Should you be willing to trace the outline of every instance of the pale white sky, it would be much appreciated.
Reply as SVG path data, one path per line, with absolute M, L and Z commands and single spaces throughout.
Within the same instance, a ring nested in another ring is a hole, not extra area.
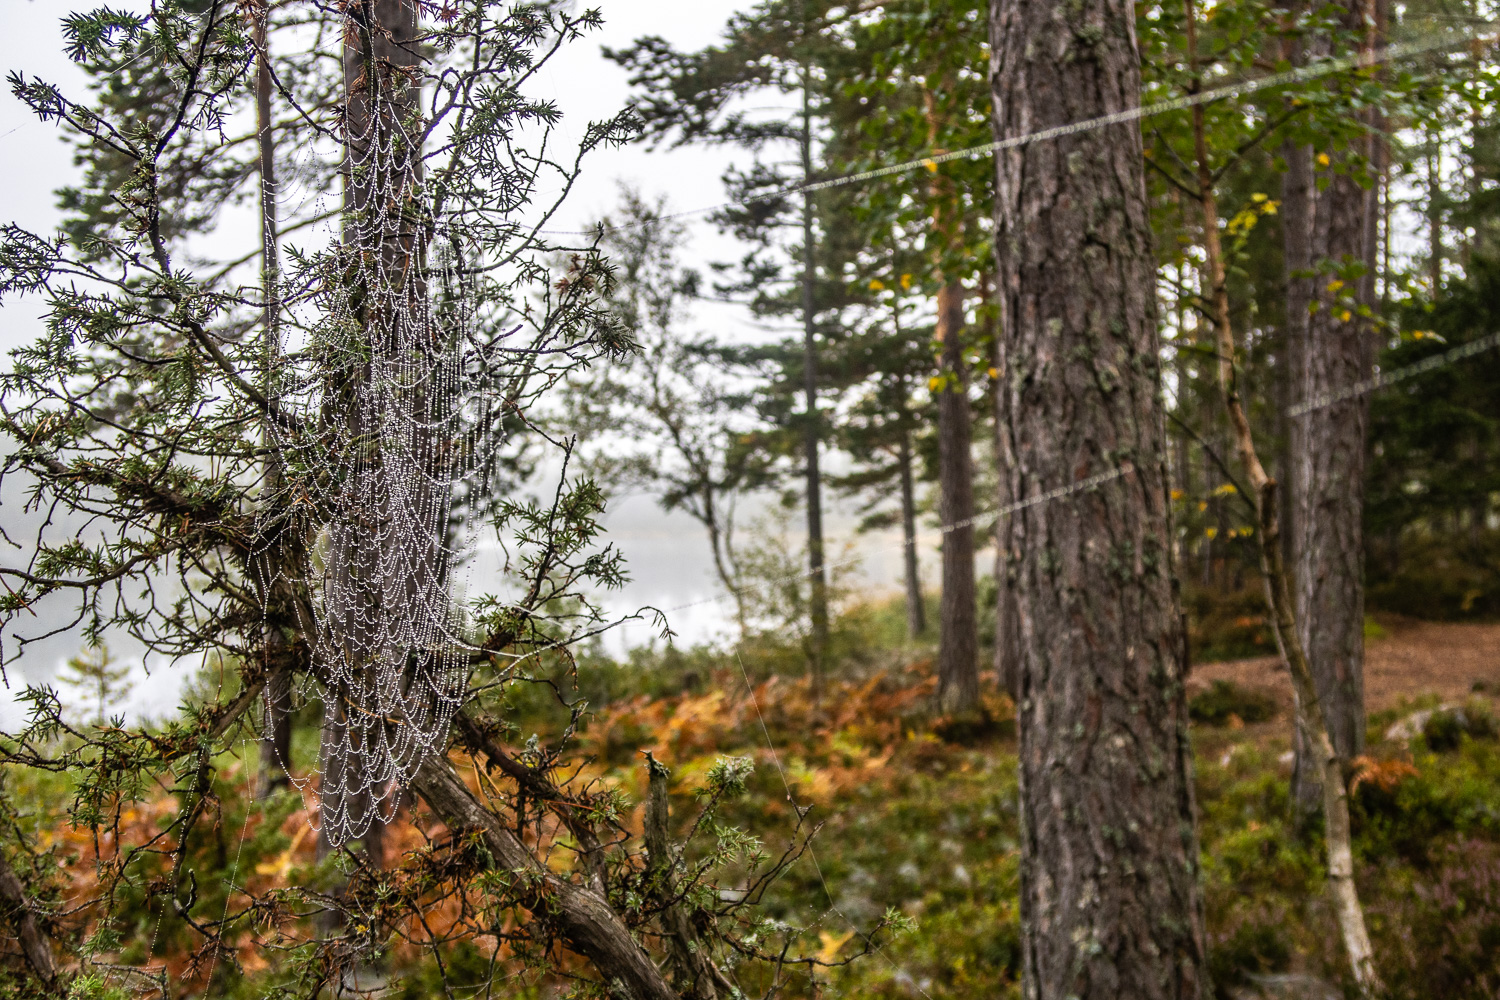
M 544 72 L 538 84 L 564 111 L 563 139 L 575 139 L 586 122 L 614 114 L 628 95 L 626 73 L 600 55 L 601 45 L 621 46 L 644 34 L 659 34 L 681 47 L 698 47 L 716 39 L 740 0 L 593 0 L 606 17 L 604 31 L 564 50 Z M 718 593 L 701 529 L 685 515 L 664 515 L 650 496 L 617 497 L 607 518 L 611 536 L 628 557 L 633 583 L 606 603 L 612 611 L 623 612 L 648 604 L 667 609 Z M 559 228 L 579 228 L 613 208 L 621 181 L 649 194 L 664 193 L 678 210 L 714 205 L 724 199 L 720 177 L 734 155 L 723 149 L 687 148 L 654 152 L 640 146 L 596 153 L 558 222 Z M 53 191 L 76 177 L 69 149 L 53 126 L 37 122 L 8 91 L 0 96 L 0 218 L 39 232 L 51 232 L 59 218 Z M 0 0 L 0 69 L 39 76 L 75 95 L 83 95 L 83 78 L 62 53 L 60 18 L 76 5 L 62 0 Z M 132 711 L 170 709 L 191 669 L 184 665 L 154 664 L 150 677 L 141 677 L 129 706 Z M 74 636 L 60 636 L 33 648 L 11 677 L 11 685 L 46 682 L 80 643 Z M 899 537 L 889 533 L 857 539 L 869 579 L 879 587 L 895 587 L 899 572 Z M 672 628 L 688 643 L 722 632 L 728 621 L 728 604 L 709 604 L 672 614 Z M 0 309 L 0 352 L 31 340 L 39 331 L 37 300 L 30 300 Z M 764 337 L 737 307 L 708 304 L 697 313 L 698 328 L 725 338 Z M 732 240 L 697 221 L 687 253 L 689 264 L 739 257 Z M 830 551 L 839 552 L 852 535 L 853 516 L 836 508 L 829 519 Z M 612 650 L 647 641 L 652 630 L 638 624 L 618 631 L 608 643 Z M 0 499 L 0 521 L 14 526 L 18 517 L 16 491 L 8 488 Z M 0 691 L 0 728 L 11 728 L 21 719 L 17 708 Z M 787 529 L 796 531 L 800 516 L 789 516 Z M 137 0 L 116 4 L 127 9 L 145 6 Z M 930 545 L 924 555 L 929 567 L 933 561 Z

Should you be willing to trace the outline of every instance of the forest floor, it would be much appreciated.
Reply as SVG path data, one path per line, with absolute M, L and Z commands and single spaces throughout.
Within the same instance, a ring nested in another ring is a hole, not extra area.
M 814 849 L 767 898 L 769 915 L 803 929 L 814 953 L 846 958 L 881 913 L 899 909 L 915 928 L 832 975 L 831 987 L 817 996 L 957 999 L 1019 996 L 1019 820 L 1016 795 L 1016 742 L 1010 702 L 990 685 L 984 692 L 988 722 L 934 716 L 929 708 L 935 684 L 930 659 L 893 650 L 851 668 L 816 702 L 804 680 L 763 676 L 730 658 L 702 656 L 681 667 L 682 687 L 672 690 L 659 668 L 639 694 L 617 688 L 582 733 L 582 745 L 635 802 L 643 792 L 642 748 L 674 768 L 674 814 L 692 815 L 694 787 L 719 755 L 749 756 L 758 764 L 747 795 L 721 816 L 779 850 L 791 835 L 794 805 L 822 824 Z M 1368 750 L 1357 764 L 1352 808 L 1359 881 L 1389 998 L 1500 996 L 1500 745 L 1494 737 L 1500 680 L 1500 625 L 1444 624 L 1383 617 L 1371 628 L 1367 649 Z M 1292 734 L 1289 683 L 1273 657 L 1194 665 L 1189 686 L 1211 972 L 1218 998 L 1342 996 L 1344 961 L 1326 896 L 1320 823 L 1300 818 L 1289 797 Z M 1458 729 L 1429 726 L 1456 717 L 1467 719 Z M 785 996 L 812 996 L 794 987 Z
M 1379 615 L 1376 633 L 1367 640 L 1365 666 L 1366 707 L 1369 712 L 1382 712 L 1421 695 L 1435 695 L 1444 702 L 1462 700 L 1476 690 L 1500 692 L 1500 624 L 1427 622 L 1396 616 Z M 1203 689 L 1217 679 L 1274 692 L 1281 707 L 1291 707 L 1291 680 L 1276 656 L 1247 659 L 1194 665 L 1189 684 L 1190 691 Z
M 1020 997 L 1020 829 L 1014 708 L 985 671 L 985 718 L 951 718 L 931 711 L 936 684 L 928 649 L 883 640 L 870 642 L 815 699 L 805 677 L 786 676 L 787 649 L 659 653 L 627 663 L 585 658 L 553 679 L 564 686 L 573 677 L 593 708 L 574 747 L 590 760 L 579 777 L 619 789 L 625 828 L 640 834 L 647 773 L 644 750 L 672 769 L 672 819 L 682 835 L 694 824 L 709 773 L 726 755 L 755 762 L 747 787 L 684 847 L 690 857 L 703 858 L 744 831 L 775 857 L 816 825 L 816 839 L 758 906 L 763 947 L 791 937 L 793 953 L 839 963 L 859 953 L 865 932 L 896 912 L 912 926 L 862 957 L 828 971 L 819 987 L 794 978 L 779 1000 L 964 1000 Z M 1356 767 L 1351 802 L 1358 884 L 1389 1000 L 1495 1000 L 1500 984 L 1500 625 L 1436 624 L 1382 618 L 1367 643 L 1368 748 Z M 1196 665 L 1189 686 L 1209 964 L 1216 1000 L 1342 996 L 1345 963 L 1327 897 L 1320 824 L 1299 817 L 1289 794 L 1292 734 L 1289 689 L 1273 658 Z M 248 877 L 261 886 L 332 888 L 340 884 L 336 858 L 320 861 L 309 829 L 311 802 L 292 790 L 257 803 L 254 756 L 228 746 L 215 790 L 224 837 L 187 860 L 198 872 L 204 912 L 225 912 L 231 882 Z M 57 818 L 76 792 L 72 776 L 57 774 L 18 783 L 13 794 L 34 806 L 15 819 L 39 845 L 61 850 L 60 892 L 72 896 L 98 879 L 87 830 L 60 828 Z M 137 900 L 120 912 L 121 962 L 165 959 L 186 993 L 204 986 L 190 930 Z M 555 739 L 565 719 L 545 684 L 512 686 L 503 711 L 516 746 Z M 443 995 L 435 969 L 406 944 L 393 946 L 391 1000 L 424 1000 Z M 266 996 L 266 963 L 282 960 L 245 935 L 233 976 L 226 967 L 216 987 L 235 1000 Z M 388 863 L 441 840 L 444 828 L 417 803 L 386 837 Z M 179 801 L 167 788 L 128 813 L 120 837 L 147 841 Z M 446 973 L 481 982 L 494 971 L 490 957 L 470 941 L 445 953 Z M 446 898 L 404 928 L 414 938 L 442 932 L 457 915 Z M 556 1000 L 569 984 L 558 978 L 507 991 L 510 1000 Z M 766 994 L 753 965 L 733 969 L 748 997 Z M 747 883 L 742 860 L 716 873 L 727 890 Z M 316 759 L 316 726 L 303 725 L 298 759 Z

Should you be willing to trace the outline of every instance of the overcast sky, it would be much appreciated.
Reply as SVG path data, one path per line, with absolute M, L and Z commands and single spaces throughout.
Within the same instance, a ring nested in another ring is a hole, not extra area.
M 621 46 L 644 34 L 659 34 L 680 47 L 700 47 L 718 38 L 729 15 L 742 4 L 725 0 L 595 0 L 606 20 L 604 31 L 564 50 L 543 72 L 536 90 L 556 99 L 565 116 L 561 137 L 575 141 L 587 122 L 615 114 L 629 93 L 625 72 L 601 56 L 601 45 Z M 646 604 L 668 609 L 718 594 L 701 530 L 686 515 L 664 515 L 650 496 L 616 497 L 607 516 L 611 539 L 625 551 L 633 580 L 628 589 L 608 600 L 611 611 L 625 612 Z M 584 227 L 613 208 L 622 181 L 650 194 L 661 193 L 679 210 L 715 205 L 725 196 L 719 179 L 735 155 L 728 150 L 691 148 L 653 151 L 637 146 L 597 152 L 557 221 L 560 228 Z M 59 219 L 53 191 L 77 177 L 69 149 L 53 126 L 37 122 L 8 91 L 0 99 L 0 218 L 43 233 L 53 231 Z M 83 77 L 62 53 L 61 16 L 76 5 L 58 0 L 0 0 L 0 68 L 43 78 L 77 97 L 84 94 Z M 158 663 L 149 677 L 141 676 L 127 708 L 156 712 L 170 708 L 191 668 Z M 50 681 L 61 663 L 80 646 L 76 636 L 64 635 L 33 647 L 10 677 L 11 686 Z M 857 539 L 870 582 L 893 589 L 899 569 L 899 538 L 890 534 Z M 719 602 L 673 612 L 670 622 L 683 641 L 697 641 L 721 634 L 728 621 L 728 605 Z M 706 305 L 696 316 L 698 329 L 721 337 L 737 339 L 768 336 L 735 306 Z M 38 300 L 29 300 L 0 309 L 0 351 L 32 340 L 40 330 Z M 691 265 L 738 257 L 733 241 L 697 220 L 686 255 Z M 853 517 L 835 506 L 829 521 L 831 551 L 839 552 L 852 535 Z M 608 641 L 611 649 L 648 641 L 653 630 L 638 624 L 620 629 Z M 0 521 L 13 527 L 20 522 L 17 490 L 7 489 L 0 499 Z M 21 720 L 18 711 L 0 691 L 0 728 L 11 728 Z M 788 528 L 798 528 L 798 515 L 784 515 Z M 140 2 L 116 2 L 116 7 L 145 8 Z

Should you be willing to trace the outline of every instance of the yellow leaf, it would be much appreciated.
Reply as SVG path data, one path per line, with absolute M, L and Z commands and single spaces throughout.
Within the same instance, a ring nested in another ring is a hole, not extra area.
M 929 379 L 929 390 L 932 392 L 936 392 L 940 390 L 943 384 L 944 379 L 940 376 L 934 376 Z
M 1344 286 L 1344 282 L 1341 280 L 1335 279 L 1328 284 L 1327 289 L 1330 293 L 1336 293 Z
M 873 291 L 880 291 L 886 289 L 884 283 L 878 279 L 871 279 L 868 284 L 869 289 Z
M 1256 191 L 1251 197 L 1252 202 L 1259 203 L 1264 202 L 1268 200 L 1268 195 Z
M 1205 528 L 1205 536 L 1210 539 L 1214 539 L 1217 534 L 1217 528 L 1213 527 Z
M 988 368 L 988 374 L 991 379 L 996 379 L 999 375 L 999 371 L 997 367 L 992 366 Z
M 1352 311 L 1345 309 L 1340 314 L 1341 321 L 1348 322 L 1352 316 Z
M 912 275 L 909 273 L 901 274 L 900 283 L 902 290 L 909 290 L 912 284 Z
M 1178 489 L 1172 489 L 1170 495 L 1172 500 L 1180 500 L 1185 495 L 1183 491 Z
M 819 962 L 826 964 L 833 963 L 842 947 L 853 937 L 854 932 L 851 930 L 841 935 L 835 935 L 826 930 L 819 931 L 820 947 L 817 958 Z
M 1321 153 L 1317 155 L 1316 159 L 1319 166 L 1325 168 L 1329 166 L 1331 162 L 1330 157 L 1325 153 Z
M 937 173 L 938 165 L 935 160 L 929 158 L 922 161 L 923 165 L 930 171 L 928 172 Z

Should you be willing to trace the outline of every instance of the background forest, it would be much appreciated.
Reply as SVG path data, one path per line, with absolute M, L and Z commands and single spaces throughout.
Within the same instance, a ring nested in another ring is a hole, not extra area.
M 0 737 L 0 995 L 19 997 L 991 997 L 1496 997 L 1500 973 L 1500 66 L 1494 5 L 1483 2 L 769 1 L 743 5 L 711 46 L 685 50 L 654 34 L 603 52 L 631 78 L 613 118 L 580 124 L 548 94 L 549 60 L 596 39 L 605 14 L 566 3 L 400 0 L 154 0 L 59 14 L 85 93 L 14 72 L 9 91 L 76 151 L 59 231 L 0 230 L 0 300 L 45 318 L 0 374 L 0 617 L 8 684 L 59 634 L 78 650 L 52 686 L 24 687 L 27 723 Z M 685 607 L 639 606 L 606 518 L 621 497 L 643 494 L 691 522 L 711 560 L 725 632 L 704 642 L 674 635 Z M 704 209 L 622 185 L 615 209 L 577 233 L 555 220 L 601 149 L 650 148 L 666 173 L 690 146 L 733 152 L 720 206 Z M 147 717 L 122 712 L 137 650 L 194 676 L 178 708 Z M 734 253 L 695 252 L 691 219 L 707 219 Z M 722 308 L 740 310 L 764 336 L 705 330 Z

